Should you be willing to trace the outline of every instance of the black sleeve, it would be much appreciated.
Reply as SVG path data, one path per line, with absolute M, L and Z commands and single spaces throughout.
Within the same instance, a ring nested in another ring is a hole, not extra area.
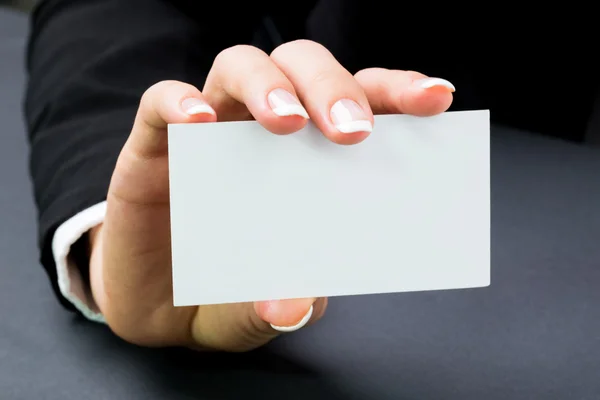
M 25 103 L 25 112 L 30 148 L 30 168 L 38 214 L 41 261 L 62 304 L 74 309 L 58 292 L 56 268 L 51 249 L 53 234 L 60 224 L 84 209 L 105 200 L 110 179 L 119 153 L 130 131 L 141 95 L 150 86 L 159 81 L 169 79 L 185 81 L 201 88 L 215 56 L 223 49 L 236 44 L 251 43 L 257 27 L 261 22 L 261 2 L 257 1 L 235 4 L 240 17 L 218 18 L 219 15 L 231 15 L 231 10 L 224 5 L 206 9 L 206 2 L 196 1 L 128 0 L 43 0 L 32 15 L 30 38 L 27 57 L 28 81 Z M 86 251 L 72 251 L 83 256 L 82 277 L 88 277 Z

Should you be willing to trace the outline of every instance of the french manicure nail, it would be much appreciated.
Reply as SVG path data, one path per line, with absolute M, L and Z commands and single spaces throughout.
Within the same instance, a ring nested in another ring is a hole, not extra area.
M 418 79 L 413 83 L 424 89 L 428 89 L 436 86 L 443 87 L 447 89 L 452 92 L 456 90 L 453 84 L 447 80 L 439 78 L 426 78 L 422 79 Z
M 336 102 L 331 108 L 330 117 L 338 130 L 343 133 L 368 132 L 372 132 L 372 124 L 364 111 L 359 104 L 352 100 L 348 99 L 343 99 Z
M 267 98 L 269 105 L 274 113 L 279 116 L 294 116 L 292 115 L 300 116 L 306 119 L 310 119 L 307 112 L 296 97 L 284 89 L 279 88 L 273 90 L 268 94 Z
M 304 317 L 296 324 L 292 326 L 278 326 L 271 324 L 272 328 L 278 331 L 287 333 L 288 332 L 292 332 L 300 329 L 306 325 L 306 324 L 310 319 L 313 313 L 313 306 L 311 305 L 308 311 Z
M 190 115 L 205 114 L 209 114 L 216 115 L 216 114 L 213 108 L 205 102 L 197 98 L 188 98 L 182 101 L 181 106 L 184 112 Z

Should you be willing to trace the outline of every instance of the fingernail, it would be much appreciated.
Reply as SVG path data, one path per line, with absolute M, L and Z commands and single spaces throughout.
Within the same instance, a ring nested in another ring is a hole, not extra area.
M 310 119 L 307 112 L 296 97 L 284 89 L 279 88 L 271 91 L 267 97 L 269 105 L 274 113 L 279 116 L 291 116 L 295 115 L 300 116 L 306 119 Z
M 368 132 L 372 132 L 372 124 L 364 111 L 359 104 L 352 100 L 348 99 L 343 99 L 338 101 L 332 106 L 330 116 L 337 129 L 343 133 Z
M 413 83 L 424 89 L 427 89 L 438 86 L 439 87 L 443 87 L 447 89 L 451 92 L 453 92 L 456 90 L 453 84 L 447 80 L 439 78 L 426 78 L 422 79 L 418 79 Z
M 271 327 L 276 330 L 282 332 L 292 332 L 298 330 L 306 325 L 306 324 L 310 319 L 313 313 L 313 306 L 311 305 L 308 311 L 304 317 L 296 324 L 292 326 L 278 326 L 271 324 Z
M 216 115 L 214 109 L 205 102 L 197 98 L 188 98 L 183 100 L 181 104 L 182 108 L 184 112 L 190 115 L 205 114 L 209 114 Z

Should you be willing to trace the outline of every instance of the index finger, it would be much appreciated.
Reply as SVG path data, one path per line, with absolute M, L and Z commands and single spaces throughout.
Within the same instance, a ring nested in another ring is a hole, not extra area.
M 163 81 L 153 85 L 142 95 L 131 133 L 124 147 L 124 152 L 132 152 L 140 159 L 153 158 L 167 154 L 167 137 L 166 133 L 168 124 L 179 123 L 214 122 L 216 118 L 216 112 L 206 101 L 202 93 L 194 86 L 178 81 Z

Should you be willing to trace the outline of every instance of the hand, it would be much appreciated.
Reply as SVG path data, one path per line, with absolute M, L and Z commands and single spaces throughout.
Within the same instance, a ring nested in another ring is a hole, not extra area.
M 167 147 L 167 124 L 254 119 L 274 134 L 288 134 L 300 130 L 310 117 L 328 139 L 340 144 L 357 144 L 368 136 L 373 125 L 373 113 L 405 113 L 423 116 L 438 114 L 448 109 L 452 101 L 453 85 L 440 79 L 428 79 L 418 72 L 378 69 L 362 70 L 352 77 L 322 45 L 307 41 L 295 41 L 280 46 L 270 56 L 254 47 L 238 46 L 225 50 L 216 58 L 202 92 L 186 83 L 170 81 L 156 84 L 143 95 L 132 131 L 119 157 L 111 182 L 107 198 L 107 212 L 104 224 L 91 233 L 92 252 L 90 262 L 91 285 L 94 298 L 111 329 L 125 340 L 144 346 L 187 346 L 192 348 L 243 351 L 261 346 L 281 333 L 272 326 L 294 326 L 312 309 L 309 325 L 318 320 L 325 312 L 327 300 L 315 298 L 192 307 L 173 307 L 172 295 Z

